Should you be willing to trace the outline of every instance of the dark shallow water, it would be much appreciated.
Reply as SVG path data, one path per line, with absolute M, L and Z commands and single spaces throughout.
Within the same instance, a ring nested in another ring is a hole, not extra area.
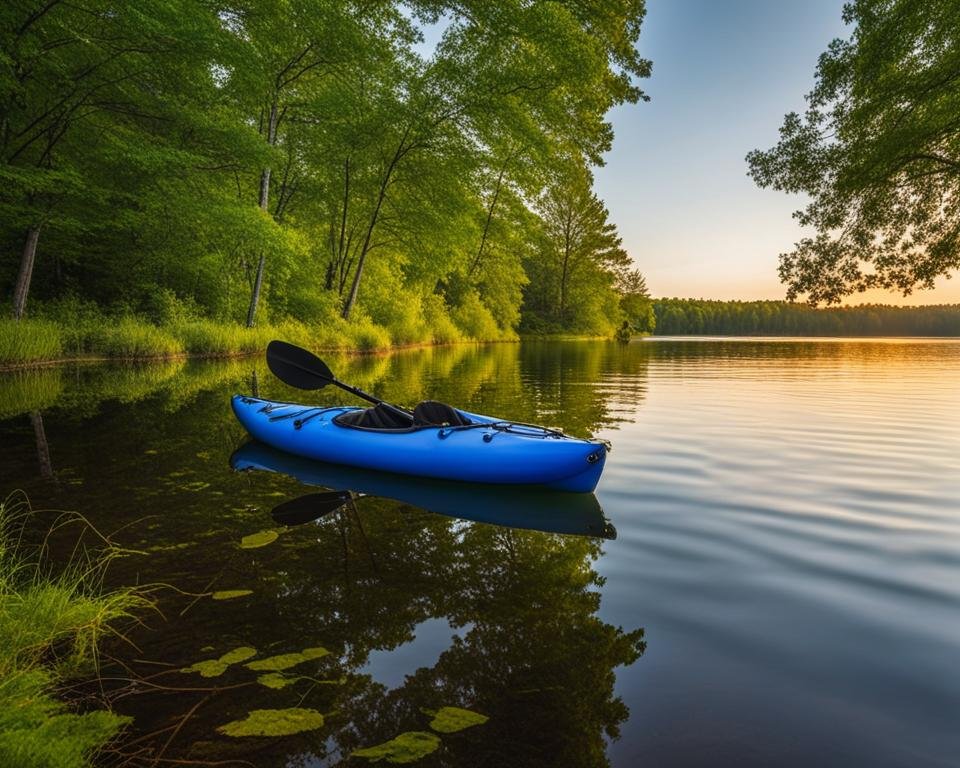
M 593 342 L 458 347 L 331 362 L 341 378 L 402 403 L 432 397 L 470 409 L 610 439 L 615 446 L 596 494 L 603 514 L 588 504 L 469 492 L 440 502 L 433 487 L 401 489 L 400 502 L 368 495 L 312 524 L 289 528 L 267 547 L 242 549 L 241 537 L 277 527 L 268 512 L 283 501 L 317 490 L 280 474 L 233 472 L 227 462 L 244 438 L 227 407 L 230 393 L 251 391 L 254 368 L 261 396 L 297 399 L 254 361 L 60 369 L 0 376 L 0 494 L 22 488 L 38 510 L 75 510 L 135 553 L 111 565 L 110 582 L 171 585 L 156 592 L 160 612 L 130 634 L 137 647 L 111 644 L 110 652 L 148 683 L 116 703 L 135 718 L 133 737 L 145 737 L 141 760 L 246 760 L 260 766 L 366 765 L 349 752 L 429 727 L 426 709 L 460 705 L 490 717 L 486 724 L 448 735 L 420 766 L 793 765 L 956 766 L 960 744 L 960 343 L 936 341 L 660 340 L 619 345 Z M 241 663 L 208 680 L 178 669 L 242 646 L 256 647 L 259 657 L 322 646 L 331 653 L 294 669 L 300 679 L 279 691 L 262 686 Z M 326 714 L 325 727 L 291 737 L 231 739 L 215 729 L 255 709 L 301 706 Z M 235 588 L 253 593 L 221 602 L 200 595 Z M 424 505 L 473 518 L 466 520 L 425 511 Z M 486 519 L 529 526 L 517 529 L 477 521 Z M 120 677 L 120 666 L 107 660 L 104 671 Z M 319 402 L 338 402 L 336 393 L 323 391 Z M 55 515 L 39 512 L 38 528 Z

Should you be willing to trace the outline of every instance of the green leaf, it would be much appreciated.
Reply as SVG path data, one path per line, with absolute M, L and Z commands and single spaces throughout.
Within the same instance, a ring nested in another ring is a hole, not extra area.
M 241 548 L 248 549 L 259 548 L 267 545 L 273 542 L 279 537 L 279 533 L 275 530 L 265 530 L 257 533 L 244 536 L 241 540 L 240 544 Z
M 427 712 L 433 716 L 430 726 L 433 730 L 442 733 L 454 733 L 468 728 L 486 723 L 489 718 L 482 714 L 458 707 L 443 707 L 435 713 Z
M 259 660 L 246 665 L 250 669 L 254 671 L 281 671 L 289 669 L 307 661 L 320 658 L 330 654 L 328 650 L 322 647 L 306 648 L 302 652 L 282 654 Z
M 242 662 L 256 655 L 257 651 L 251 647 L 239 647 L 224 654 L 219 658 L 200 661 L 179 671 L 183 673 L 198 673 L 205 678 L 217 677 L 223 674 L 229 666 Z
M 412 731 L 403 733 L 391 740 L 376 746 L 356 750 L 351 753 L 351 757 L 362 757 L 374 762 L 385 760 L 389 763 L 398 764 L 412 763 L 435 751 L 440 745 L 440 738 L 429 732 Z
M 252 710 L 245 719 L 233 721 L 217 728 L 217 731 L 231 737 L 264 736 L 284 736 L 320 728 L 325 724 L 324 716 L 316 710 L 305 708 L 275 709 Z

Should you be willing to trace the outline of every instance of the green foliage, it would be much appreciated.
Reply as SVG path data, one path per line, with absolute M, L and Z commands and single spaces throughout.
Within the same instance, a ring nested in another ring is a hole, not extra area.
M 251 662 L 246 665 L 249 669 L 256 671 L 267 671 L 278 672 L 290 669 L 300 664 L 327 656 L 330 652 L 322 647 L 307 648 L 300 652 L 282 654 Z
M 526 268 L 531 280 L 524 291 L 524 309 L 523 330 L 529 333 L 568 333 L 609 336 L 620 321 L 620 303 L 617 287 L 618 277 L 629 268 L 630 262 L 603 203 L 592 190 L 593 179 L 587 168 L 575 161 L 558 173 L 538 202 L 538 210 L 543 221 L 539 248 L 527 261 Z
M 795 112 L 786 115 L 777 145 L 768 151 L 752 151 L 747 157 L 752 177 L 761 186 L 810 197 L 810 203 L 795 215 L 801 225 L 816 229 L 815 236 L 802 238 L 791 253 L 780 255 L 780 274 L 791 300 L 804 294 L 811 302 L 838 303 L 845 295 L 879 287 L 909 293 L 916 288 L 932 288 L 936 278 L 960 267 L 960 207 L 956 203 L 960 188 L 960 128 L 955 117 L 960 109 L 960 82 L 955 75 L 960 67 L 960 6 L 953 0 L 856 0 L 844 6 L 843 20 L 854 28 L 849 39 L 833 41 L 818 62 L 815 87 L 807 97 L 808 106 L 802 117 Z
M 63 346 L 59 328 L 53 323 L 41 320 L 25 320 L 17 321 L 4 319 L 0 321 L 0 364 L 18 364 L 56 359 L 62 356 Z
M 471 290 L 467 292 L 462 296 L 458 305 L 454 307 L 450 314 L 455 325 L 469 338 L 480 341 L 488 341 L 501 339 L 502 333 L 489 309 L 485 306 L 477 293 Z
M 442 297 L 432 294 L 423 299 L 423 307 L 424 317 L 430 333 L 430 341 L 436 344 L 452 344 L 463 340 L 463 334 L 451 318 Z
M 39 232 L 31 297 L 50 305 L 46 317 L 61 322 L 63 348 L 71 354 L 173 354 L 177 346 L 196 354 L 230 354 L 255 347 L 259 337 L 226 329 L 246 319 L 260 263 L 264 264 L 256 320 L 275 326 L 304 323 L 314 347 L 376 349 L 399 344 L 511 337 L 519 323 L 523 287 L 540 274 L 527 269 L 540 252 L 543 213 L 534 204 L 567 164 L 598 164 L 612 143 L 608 109 L 646 98 L 636 83 L 651 67 L 635 50 L 645 9 L 642 0 L 611 5 L 564 2 L 481 4 L 395 2 L 355 5 L 315 0 L 222 7 L 191 0 L 152 0 L 116 7 L 105 0 L 76 4 L 10 1 L 0 11 L 0 237 L 0 295 L 9 293 L 23 264 L 28 232 Z M 613 323 L 608 302 L 576 299 L 564 310 L 565 325 L 591 327 Z M 174 333 L 135 329 L 133 320 L 110 332 L 86 307 L 92 301 L 109 319 L 136 317 Z M 421 27 L 444 19 L 439 43 L 428 57 L 420 52 Z M 432 298 L 458 279 L 468 293 L 441 296 L 449 312 Z M 577 319 L 594 312 L 606 313 L 601 321 Z M 60 296 L 81 296 L 71 308 Z M 360 323 L 340 326 L 337 317 Z
M 415 762 L 435 751 L 440 745 L 440 739 L 435 734 L 420 731 L 404 732 L 389 741 L 375 746 L 354 750 L 350 756 L 368 759 L 372 762 L 378 762 L 383 759 L 392 764 L 406 764 Z
M 57 369 L 43 368 L 45 369 L 14 371 L 0 375 L 0 419 L 6 419 L 18 415 L 35 411 L 41 411 L 57 402 L 63 390 L 62 372 Z
M 91 353 L 110 357 L 135 358 L 167 357 L 183 354 L 184 348 L 180 341 L 170 333 L 146 322 L 132 317 L 123 317 L 116 321 L 99 326 L 91 331 L 87 337 L 85 345 Z
M 240 547 L 244 549 L 252 549 L 266 546 L 276 541 L 279 536 L 279 532 L 275 530 L 270 529 L 247 535 L 241 538 Z
M 244 646 L 233 649 L 215 659 L 202 660 L 180 670 L 183 673 L 198 673 L 203 678 L 219 677 L 231 666 L 248 660 L 257 654 L 256 649 Z
M 102 710 L 77 714 L 51 695 L 57 683 L 92 670 L 101 638 L 114 632 L 115 623 L 131 618 L 131 612 L 148 604 L 131 590 L 104 592 L 101 587 L 104 568 L 116 551 L 78 548 L 72 562 L 55 574 L 41 556 L 43 551 L 29 549 L 23 542 L 21 528 L 30 511 L 26 502 L 12 497 L 0 503 L 0 764 L 33 767 L 87 766 L 98 749 L 112 740 L 129 719 Z M 79 518 L 59 520 L 85 526 Z
M 326 719 L 320 712 L 307 708 L 289 708 L 280 710 L 252 710 L 244 720 L 233 721 L 217 728 L 220 733 L 233 737 L 267 736 L 271 737 L 286 736 L 323 727 Z
M 660 299 L 653 302 L 657 333 L 663 335 L 705 334 L 736 335 L 867 336 L 960 336 L 960 305 L 909 307 L 870 305 L 818 309 L 809 305 L 776 301 L 739 302 L 684 299 Z
M 440 733 L 452 733 L 486 723 L 490 718 L 482 714 L 458 707 L 446 706 L 435 712 L 431 711 L 427 712 L 433 717 L 430 724 L 431 729 Z

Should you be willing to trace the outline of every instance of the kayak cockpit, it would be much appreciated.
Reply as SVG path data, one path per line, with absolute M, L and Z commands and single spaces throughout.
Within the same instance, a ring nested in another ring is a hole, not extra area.
M 386 431 L 393 432 L 412 431 L 427 427 L 469 426 L 473 423 L 466 415 L 449 405 L 441 402 L 428 400 L 420 403 L 415 407 L 412 413 L 384 403 L 365 409 L 351 409 L 336 416 L 333 420 L 338 426 L 382 432 Z

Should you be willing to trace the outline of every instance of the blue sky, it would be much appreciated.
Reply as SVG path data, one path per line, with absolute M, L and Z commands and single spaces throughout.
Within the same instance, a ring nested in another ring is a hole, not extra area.
M 605 201 L 632 257 L 644 273 L 653 295 L 726 299 L 783 298 L 785 292 L 777 276 L 778 254 L 791 248 L 802 232 L 790 215 L 804 200 L 757 187 L 746 175 L 745 153 L 774 145 L 784 113 L 805 108 L 804 95 L 812 88 L 817 59 L 831 39 L 851 33 L 841 20 L 842 0 L 647 0 L 648 12 L 641 31 L 640 52 L 653 61 L 653 76 L 640 83 L 652 101 L 618 108 L 609 115 L 615 130 L 614 147 L 596 173 L 596 191 Z M 960 280 L 954 279 L 908 298 L 880 292 L 852 297 L 852 302 L 933 303 L 960 301 Z

